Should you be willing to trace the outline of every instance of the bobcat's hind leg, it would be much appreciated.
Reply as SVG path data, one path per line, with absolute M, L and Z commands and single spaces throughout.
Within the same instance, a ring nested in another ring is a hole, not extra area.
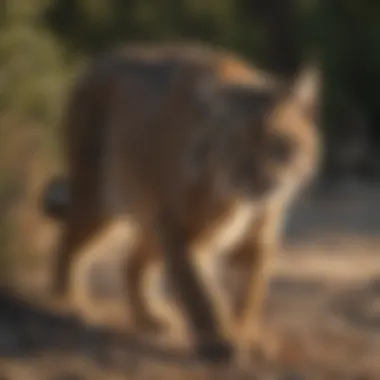
M 97 232 L 101 229 L 103 222 L 98 215 L 93 213 L 86 215 L 85 219 L 76 213 L 70 217 L 72 218 L 65 221 L 62 234 L 59 242 L 56 259 L 53 267 L 52 290 L 53 296 L 63 300 L 70 300 L 74 291 L 73 289 L 79 285 L 72 284 L 72 270 L 82 253 L 82 249 L 87 243 L 93 239 Z
M 105 255 L 110 252 L 121 249 L 127 249 L 135 232 L 134 227 L 125 220 L 120 220 L 116 219 L 110 221 L 97 230 L 97 233 L 92 235 L 73 250 L 64 251 L 64 255 L 59 256 L 57 271 L 60 271 L 58 279 L 55 283 L 55 294 L 69 304 L 69 308 L 73 309 L 78 314 L 82 315 L 89 322 L 93 321 L 97 322 L 97 311 L 90 300 L 86 275 L 91 264 L 97 258 Z
M 128 253 L 123 263 L 123 272 L 124 292 L 129 311 L 131 322 L 133 328 L 151 333 L 159 333 L 167 329 L 168 325 L 165 321 L 153 314 L 149 307 L 147 300 L 145 298 L 146 282 L 148 273 L 151 266 L 157 259 L 157 246 L 145 236 L 144 239 L 140 239 Z

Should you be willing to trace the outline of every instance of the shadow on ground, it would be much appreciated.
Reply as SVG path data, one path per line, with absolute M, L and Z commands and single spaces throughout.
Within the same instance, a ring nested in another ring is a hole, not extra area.
M 48 350 L 72 351 L 73 350 L 87 354 L 106 366 L 109 361 L 108 353 L 114 350 L 123 350 L 127 354 L 141 355 L 151 360 L 188 365 L 193 365 L 197 363 L 197 359 L 190 353 L 178 350 L 171 350 L 167 348 L 161 348 L 156 345 L 143 342 L 134 335 L 125 331 L 121 332 L 110 328 L 89 326 L 80 319 L 72 315 L 63 315 L 33 303 L 20 295 L 3 289 L 0 293 L 0 356 L 5 357 L 29 357 L 33 355 L 37 356 Z
M 273 348 L 273 357 L 257 358 L 250 368 L 243 369 L 235 367 L 214 369 L 203 366 L 188 351 L 172 349 L 156 344 L 145 342 L 132 334 L 109 327 L 91 328 L 75 317 L 58 313 L 41 307 L 23 297 L 2 289 L 0 293 L 0 374 L 5 380 L 64 379 L 191 379 L 276 379 L 281 380 L 300 379 L 353 379 L 380 379 L 380 311 L 371 307 L 380 297 L 380 280 L 357 284 L 336 285 L 317 281 L 297 280 L 279 277 L 273 281 L 264 323 L 268 342 Z M 18 372 L 23 367 L 26 378 Z

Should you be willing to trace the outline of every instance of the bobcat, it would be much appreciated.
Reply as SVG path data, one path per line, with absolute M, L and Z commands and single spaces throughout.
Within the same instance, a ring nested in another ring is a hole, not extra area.
M 45 213 L 63 221 L 63 230 L 55 272 L 55 294 L 80 304 L 85 298 L 83 281 L 84 259 L 109 249 L 110 245 L 120 244 L 128 252 L 124 265 L 126 296 L 131 308 L 133 326 L 154 331 L 164 326 L 163 322 L 152 314 L 144 300 L 143 281 L 145 272 L 152 263 L 161 260 L 181 311 L 188 321 L 195 340 L 198 354 L 206 361 L 222 361 L 232 358 L 234 345 L 249 346 L 257 341 L 257 327 L 266 291 L 271 258 L 278 246 L 286 209 L 304 184 L 310 181 L 319 165 L 320 149 L 319 134 L 314 122 L 319 92 L 319 71 L 311 66 L 305 67 L 288 83 L 261 73 L 240 58 L 230 53 L 204 46 L 167 44 L 134 46 L 111 51 L 96 59 L 79 79 L 70 98 L 63 130 L 64 147 L 67 160 L 67 182 L 63 179 L 59 188 L 67 187 L 60 202 L 49 189 L 45 195 Z M 213 256 L 214 252 L 225 252 L 226 258 L 225 271 L 238 273 L 238 290 L 231 305 L 227 323 L 220 310 L 211 284 L 197 267 L 196 257 Z

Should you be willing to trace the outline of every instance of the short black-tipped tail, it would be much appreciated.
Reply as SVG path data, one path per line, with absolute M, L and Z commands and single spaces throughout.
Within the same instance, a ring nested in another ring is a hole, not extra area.
M 69 202 L 68 195 L 67 182 L 66 178 L 59 176 L 55 176 L 48 182 L 44 189 L 42 193 L 40 204 L 41 204 L 43 214 L 48 217 L 52 219 L 57 221 L 61 221 L 65 219 L 67 214 L 68 202 Z

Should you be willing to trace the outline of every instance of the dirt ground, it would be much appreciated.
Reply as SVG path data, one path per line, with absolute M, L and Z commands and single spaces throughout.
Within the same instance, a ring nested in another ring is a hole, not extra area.
M 185 349 L 181 351 L 128 334 L 110 326 L 90 327 L 71 317 L 45 310 L 21 295 L 15 296 L 4 290 L 0 294 L 0 380 L 18 380 L 149 379 L 194 379 L 330 380 L 369 380 L 380 379 L 380 254 L 380 187 L 366 188 L 347 183 L 332 192 L 303 197 L 292 210 L 287 227 L 285 246 L 276 263 L 264 320 L 264 329 L 271 354 L 265 359 L 256 358 L 249 368 L 206 368 L 190 356 Z M 104 312 L 111 313 L 111 308 L 104 308 Z

